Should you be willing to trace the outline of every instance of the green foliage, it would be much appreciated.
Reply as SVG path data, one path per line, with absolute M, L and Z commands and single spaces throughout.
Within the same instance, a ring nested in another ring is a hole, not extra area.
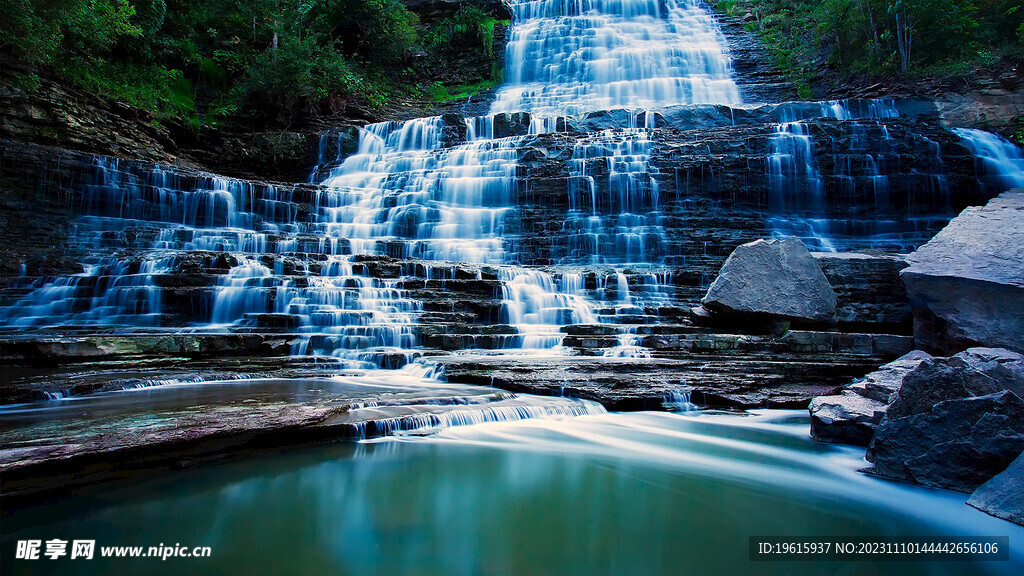
M 415 27 L 418 21 L 417 17 L 406 9 L 399 0 L 322 0 L 303 4 L 300 8 L 300 12 L 305 9 L 309 19 L 308 33 L 321 36 L 325 40 L 338 43 L 343 54 L 350 57 L 360 56 L 367 61 L 382 64 L 389 64 L 399 61 L 418 39 Z
M 180 70 L 166 68 L 160 65 L 143 65 L 101 60 L 96 60 L 83 67 L 80 62 L 63 62 L 58 65 L 62 72 L 90 90 L 111 95 L 134 106 L 155 112 L 159 115 L 181 117 L 187 119 L 193 118 L 196 110 L 191 82 L 184 77 Z
M 477 94 L 482 91 L 493 89 L 501 83 L 500 77 L 498 77 L 471 84 L 462 84 L 449 88 L 440 82 L 436 82 L 429 86 L 426 91 L 428 96 L 435 102 L 440 103 L 468 98 Z
M 284 122 L 295 113 L 333 112 L 350 99 L 381 107 L 390 96 L 419 90 L 406 76 L 412 49 L 427 43 L 418 30 L 418 19 L 398 0 L 0 0 L 0 49 L 31 63 L 47 65 L 84 87 L 110 95 L 163 116 L 177 116 L 193 122 L 215 122 L 233 116 Z M 445 42 L 484 41 L 489 51 L 496 20 L 475 8 L 462 10 L 454 16 Z
M 1024 10 L 1020 9 L 1019 0 L 725 0 L 718 3 L 718 8 L 738 16 L 749 15 L 753 17 L 747 28 L 761 35 L 778 62 L 803 89 L 819 67 L 830 66 L 853 73 L 921 75 L 957 73 L 964 68 L 990 62 L 993 54 L 1007 54 L 1008 46 L 1018 51 L 1023 44 Z
M 95 50 L 108 50 L 123 36 L 139 37 L 143 31 L 130 20 L 135 13 L 134 7 L 126 0 L 0 0 L 0 10 L 4 15 L 3 23 L 0 27 L 0 48 L 16 48 L 25 59 L 31 62 L 45 62 L 63 51 L 85 53 Z
M 386 90 L 348 61 L 331 46 L 321 46 L 308 37 L 302 40 L 291 36 L 280 41 L 277 49 L 260 54 L 248 69 L 245 80 L 236 92 L 238 102 L 245 108 L 253 110 L 273 110 L 286 115 L 304 106 L 329 101 L 332 97 L 347 94 L 356 94 L 376 105 L 382 104 L 387 94 Z
M 34 73 L 16 74 L 13 84 L 16 89 L 29 93 L 35 93 L 40 87 L 41 81 L 38 75 Z
M 1024 146 L 1024 116 L 1017 118 L 1016 123 L 1016 128 L 1014 132 L 1010 139 L 1019 145 Z
M 494 27 L 499 23 L 497 19 L 475 6 L 463 5 L 453 16 L 439 20 L 424 32 L 422 44 L 429 53 L 437 54 L 453 48 L 465 48 L 479 46 L 483 48 L 486 54 L 490 57 L 492 51 Z M 499 21 L 507 24 L 507 21 Z

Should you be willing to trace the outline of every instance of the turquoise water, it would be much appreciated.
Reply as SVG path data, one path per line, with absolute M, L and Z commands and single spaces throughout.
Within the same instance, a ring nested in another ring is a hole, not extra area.
M 0 567 L 3 574 L 412 574 L 796 574 L 1019 574 L 1024 564 L 1024 528 L 992 518 L 964 505 L 965 495 L 878 480 L 858 473 L 862 450 L 816 444 L 809 437 L 805 411 L 761 411 L 747 416 L 720 414 L 623 413 L 459 427 L 428 437 L 408 436 L 354 444 L 342 443 L 273 452 L 127 485 L 102 485 L 60 501 L 20 510 L 4 510 Z M 1010 536 L 1011 561 L 983 563 L 751 562 L 748 558 L 749 536 Z M 210 558 L 120 558 L 15 560 L 17 539 L 95 539 L 102 546 L 210 546 Z

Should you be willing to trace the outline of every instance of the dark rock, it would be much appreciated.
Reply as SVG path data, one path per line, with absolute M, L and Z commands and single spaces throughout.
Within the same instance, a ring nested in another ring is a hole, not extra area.
M 898 273 L 907 266 L 904 258 L 896 255 L 878 255 L 858 253 L 813 253 L 815 258 L 836 294 L 837 301 L 836 322 L 845 327 L 856 328 L 869 328 L 873 331 L 888 331 L 901 334 L 910 334 L 912 330 L 912 313 L 903 282 Z
M 932 359 L 931 355 L 921 351 L 913 351 L 881 367 L 876 371 L 868 375 L 861 381 L 850 386 L 860 395 L 888 404 L 892 402 L 903 385 L 905 377 L 920 366 L 922 362 Z
M 642 410 L 661 409 L 665 398 L 673 394 L 690 393 L 692 402 L 704 406 L 739 408 L 771 407 L 778 408 L 805 408 L 812 397 L 832 393 L 839 384 L 878 365 L 878 361 L 856 356 L 818 354 L 754 353 L 748 345 L 771 351 L 771 343 L 745 340 L 750 337 L 694 334 L 684 341 L 690 347 L 682 349 L 679 342 L 673 345 L 677 358 L 627 358 L 582 356 L 570 359 L 546 357 L 496 357 L 463 355 L 431 357 L 426 363 L 441 366 L 448 381 L 493 386 L 515 392 L 582 398 L 598 401 L 610 410 Z
M 974 348 L 949 358 L 939 358 L 925 359 L 917 368 L 906 374 L 898 394 L 887 411 L 891 418 L 900 418 L 929 412 L 937 403 L 949 400 L 989 395 L 1005 390 L 1009 390 L 1024 398 L 1024 356 L 1007 350 Z
M 585 113 L 577 125 L 580 130 L 589 131 L 600 131 L 618 128 L 629 128 L 634 126 L 635 122 L 635 117 L 632 111 L 621 109 L 616 109 L 612 110 L 604 110 Z
M 878 425 L 886 414 L 889 404 L 902 385 L 904 378 L 924 361 L 932 357 L 917 350 L 881 367 L 861 380 L 846 388 L 838 395 L 824 396 L 813 399 L 808 407 L 811 418 L 811 434 L 817 441 L 868 446 Z
M 901 272 L 914 312 L 914 334 L 920 348 L 937 353 L 952 353 L 973 345 L 1003 347 L 1024 352 L 1024 260 L 1024 191 L 1010 191 L 1001 195 L 984 206 L 965 210 L 935 237 L 908 257 L 909 267 Z
M 528 134 L 531 122 L 531 117 L 529 113 L 525 112 L 519 112 L 515 113 L 504 113 L 493 115 L 493 134 L 495 138 L 501 138 L 513 136 L 520 136 Z
M 866 456 L 875 465 L 866 471 L 878 475 L 913 481 L 930 486 L 970 492 L 1003 470 L 1024 448 L 1024 401 L 1010 390 L 993 394 L 939 402 L 930 411 L 899 418 L 888 416 L 879 425 Z
M 720 25 L 728 47 L 738 86 L 745 102 L 777 102 L 791 100 L 797 96 L 796 88 L 777 64 L 775 60 L 756 34 L 746 29 L 744 25 L 757 19 L 753 14 L 747 13 L 740 17 L 732 17 L 719 12 L 712 13 Z
M 1020 525 L 1024 525 L 1024 453 L 1015 459 L 1006 470 L 995 476 L 973 492 L 967 504 L 996 517 L 1001 518 Z
M 454 146 L 465 142 L 468 128 L 462 115 L 454 113 L 446 113 L 441 116 L 442 128 L 442 132 L 441 141 L 443 146 L 448 147 Z
M 800 241 L 793 237 L 781 240 L 760 240 L 739 246 L 726 261 L 718 277 L 709 289 L 702 301 L 703 306 L 713 312 L 730 314 L 741 313 L 817 321 L 828 320 L 834 316 L 836 308 L 836 296 L 817 263 Z
M 845 390 L 839 395 L 819 397 L 812 400 L 808 409 L 811 415 L 811 434 L 814 439 L 820 442 L 838 443 L 868 446 L 877 426 L 884 416 L 887 404 L 858 394 L 849 390 Z

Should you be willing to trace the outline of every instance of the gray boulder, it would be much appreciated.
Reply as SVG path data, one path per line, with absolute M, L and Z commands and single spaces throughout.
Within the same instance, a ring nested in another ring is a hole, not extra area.
M 950 222 L 939 234 L 908 257 L 909 267 L 901 272 L 914 313 L 914 332 L 918 347 L 933 353 L 949 354 L 973 345 L 996 346 L 1024 352 L 1024 189 L 1003 193 L 983 207 L 968 208 Z
M 949 358 L 935 358 L 924 361 L 904 378 L 899 393 L 888 409 L 888 415 L 893 418 L 900 418 L 929 412 L 938 402 L 993 394 L 1008 389 L 1024 399 L 1024 356 L 1005 349 L 973 348 Z
M 816 441 L 868 446 L 878 425 L 886 414 L 889 404 L 901 387 L 904 377 L 931 356 L 924 352 L 914 351 L 881 367 L 877 371 L 867 375 L 864 379 L 845 388 L 840 394 L 818 397 L 812 400 L 808 408 L 811 418 L 811 435 Z
M 702 300 L 702 305 L 714 314 L 753 314 L 786 319 L 826 321 L 834 317 L 836 309 L 836 295 L 821 269 L 804 245 L 796 238 L 760 240 L 737 247 L 725 262 L 719 275 Z
M 1024 526 L 1024 453 L 1015 459 L 1006 470 L 997 475 L 974 491 L 967 503 L 972 506 L 989 514 Z
M 850 390 L 844 390 L 838 395 L 824 396 L 813 399 L 808 407 L 811 417 L 811 434 L 814 439 L 820 442 L 839 443 L 865 446 L 869 444 L 877 426 L 882 419 L 888 404 L 862 396 Z
M 924 485 L 966 492 L 970 492 L 1004 470 L 1024 448 L 1024 401 L 1013 392 L 1003 391 L 996 394 L 939 402 L 931 411 L 901 418 L 886 417 L 879 425 L 867 453 L 867 459 L 875 465 L 866 471 L 878 475 L 917 482 Z

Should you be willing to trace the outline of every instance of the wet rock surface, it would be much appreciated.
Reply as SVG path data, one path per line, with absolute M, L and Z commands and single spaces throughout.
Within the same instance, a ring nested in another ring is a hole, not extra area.
M 931 356 L 924 352 L 913 351 L 867 375 L 862 380 L 843 388 L 840 394 L 814 398 L 808 407 L 811 418 L 811 434 L 817 441 L 868 446 L 878 425 L 886 414 L 890 404 L 903 384 L 905 377 Z
M 966 503 L 993 516 L 1024 526 L 1024 470 L 1024 455 L 1020 455 L 1006 469 L 976 489 Z
M 937 353 L 951 353 L 972 345 L 996 346 L 1024 351 L 1024 307 L 1018 304 L 1024 301 L 1024 191 L 1017 190 L 1004 193 L 984 206 L 965 210 L 935 237 L 908 257 L 909 267 L 901 272 L 914 312 L 914 332 L 920 348 Z
M 657 410 L 681 397 L 699 406 L 738 408 L 772 407 L 781 408 L 804 408 L 813 397 L 831 393 L 846 379 L 865 373 L 882 362 L 878 357 L 853 353 L 821 343 L 818 353 L 769 338 L 734 335 L 699 335 L 681 336 L 651 335 L 645 342 L 652 344 L 655 357 L 649 358 L 512 356 L 499 358 L 465 352 L 457 355 L 430 358 L 425 361 L 442 367 L 444 375 L 449 381 L 488 385 L 516 392 L 591 399 L 611 410 Z
M 1004 469 L 1024 448 L 1024 402 L 1020 395 L 1024 389 L 1021 356 L 1011 351 L 975 348 L 949 358 L 927 359 L 903 378 L 903 383 L 886 416 L 878 426 L 866 457 L 875 465 L 866 471 L 879 475 L 914 481 L 925 485 L 970 492 Z
M 748 314 L 811 321 L 825 321 L 834 318 L 836 307 L 836 296 L 820 267 L 800 241 L 794 237 L 780 240 L 760 240 L 737 247 L 726 261 L 718 277 L 711 285 L 701 303 L 714 314 Z
M 377 373 L 348 373 L 329 378 L 300 378 L 229 381 L 160 386 L 138 390 L 109 392 L 81 398 L 23 406 L 4 413 L 0 431 L 0 490 L 5 500 L 28 498 L 114 478 L 144 476 L 259 449 L 332 439 L 369 438 L 406 431 L 426 432 L 452 425 L 553 415 L 577 415 L 600 410 L 579 401 L 557 399 L 539 400 L 481 387 L 425 382 Z

